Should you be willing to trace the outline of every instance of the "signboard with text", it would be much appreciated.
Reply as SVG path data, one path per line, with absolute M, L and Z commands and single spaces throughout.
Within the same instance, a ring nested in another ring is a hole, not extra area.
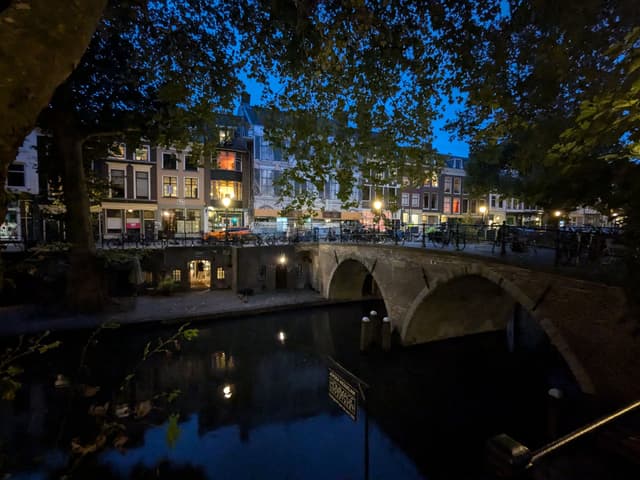
M 342 408 L 342 409 L 352 420 L 357 421 L 358 393 L 336 370 L 329 368 L 329 374 L 328 385 L 329 397 Z

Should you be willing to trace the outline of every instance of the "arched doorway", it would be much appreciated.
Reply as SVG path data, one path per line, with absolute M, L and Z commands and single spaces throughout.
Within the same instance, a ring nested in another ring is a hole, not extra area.
M 211 262 L 207 260 L 198 259 L 200 260 L 193 260 L 189 262 L 189 277 L 190 287 L 193 289 L 209 289 L 211 286 Z

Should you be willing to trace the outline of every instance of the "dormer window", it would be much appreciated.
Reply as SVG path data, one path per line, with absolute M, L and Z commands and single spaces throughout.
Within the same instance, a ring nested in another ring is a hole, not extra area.
M 11 164 L 9 167 L 7 179 L 7 185 L 10 187 L 25 187 L 25 168 L 24 164 Z

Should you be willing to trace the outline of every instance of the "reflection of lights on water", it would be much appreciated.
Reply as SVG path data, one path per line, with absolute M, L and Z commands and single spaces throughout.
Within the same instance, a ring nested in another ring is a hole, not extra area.
M 282 265 L 286 264 L 287 259 L 285 255 L 283 253 L 279 258 L 279 263 Z
M 284 331 L 279 331 L 277 335 L 277 337 L 278 341 L 282 344 L 284 344 L 286 340 L 286 335 Z
M 232 389 L 230 385 L 225 385 L 222 390 L 224 398 L 228 399 L 232 397 L 233 394 Z

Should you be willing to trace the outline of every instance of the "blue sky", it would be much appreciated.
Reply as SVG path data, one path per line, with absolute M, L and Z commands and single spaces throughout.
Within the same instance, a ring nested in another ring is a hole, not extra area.
M 468 156 L 469 150 L 468 143 L 457 140 L 451 140 L 449 135 L 443 128 L 446 121 L 454 117 L 457 109 L 461 107 L 456 104 L 448 104 L 444 111 L 442 118 L 435 122 L 434 129 L 435 136 L 434 141 L 434 146 L 439 153 L 450 154 L 460 156 Z M 247 90 L 251 96 L 251 105 L 260 105 L 263 89 L 262 85 L 252 79 L 245 76 L 242 80 L 245 84 Z

